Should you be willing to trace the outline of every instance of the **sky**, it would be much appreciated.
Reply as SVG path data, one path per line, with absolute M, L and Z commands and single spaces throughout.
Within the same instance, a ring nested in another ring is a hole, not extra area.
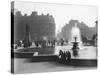
M 84 22 L 87 26 L 92 27 L 96 26 L 95 25 L 95 21 L 96 21 L 98 17 L 96 16 L 98 15 L 97 11 L 97 7 L 95 6 L 76 5 L 62 4 L 56 4 L 46 3 L 42 3 L 26 2 L 16 1 L 14 5 L 15 12 L 16 11 L 18 10 L 21 11 L 22 15 L 26 14 L 25 13 L 29 15 L 33 12 L 31 11 L 37 11 L 40 16 L 42 13 L 46 15 L 48 13 L 54 17 L 56 26 L 56 33 L 60 32 L 62 27 L 66 24 L 70 22 L 69 21 L 72 19 L 73 20 L 79 20 L 79 22 Z

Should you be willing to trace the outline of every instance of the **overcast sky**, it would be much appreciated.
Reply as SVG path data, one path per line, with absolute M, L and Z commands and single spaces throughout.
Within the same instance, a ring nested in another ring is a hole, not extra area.
M 95 26 L 95 22 L 97 19 L 97 7 L 93 6 L 89 6 L 77 5 L 71 5 L 63 4 L 65 5 L 61 4 L 56 4 L 42 3 L 25 2 L 15 2 L 14 8 L 19 10 L 19 12 L 20 10 L 22 14 L 26 14 L 25 13 L 29 15 L 33 12 L 31 11 L 37 11 L 40 16 L 41 13 L 45 14 L 49 13 L 51 16 L 52 14 L 55 20 L 56 26 L 56 33 L 59 31 L 61 31 L 61 29 L 65 24 L 69 22 L 69 20 L 73 19 L 75 20 L 79 20 L 80 22 L 82 21 L 87 25 L 90 27 L 91 27 Z

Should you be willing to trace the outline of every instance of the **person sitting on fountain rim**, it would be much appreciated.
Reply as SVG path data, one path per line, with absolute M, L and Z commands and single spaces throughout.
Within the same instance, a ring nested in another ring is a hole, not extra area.
M 68 51 L 66 51 L 65 56 L 66 57 L 65 60 L 68 60 Z
M 63 63 L 67 62 L 66 61 L 66 52 L 64 50 L 63 54 L 62 59 L 63 57 Z
M 65 60 L 68 60 L 68 52 L 66 50 L 65 54 L 66 58 Z
M 71 58 L 71 55 L 69 51 L 68 52 L 68 60 L 72 59 Z
M 59 58 L 61 58 L 62 52 L 62 50 L 60 50 L 59 53 Z
M 59 52 L 59 53 L 57 61 L 60 62 L 62 61 L 62 55 L 63 53 L 61 49 Z

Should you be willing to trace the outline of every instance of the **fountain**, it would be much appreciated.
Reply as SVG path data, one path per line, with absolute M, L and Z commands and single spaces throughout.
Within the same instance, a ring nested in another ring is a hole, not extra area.
M 74 57 L 76 57 L 80 54 L 78 54 L 79 50 L 78 52 L 79 48 L 80 50 L 79 45 L 83 44 L 82 43 L 81 39 L 80 34 L 81 36 L 80 30 L 77 26 L 77 24 L 76 22 L 74 27 L 72 27 L 71 34 L 71 38 L 70 43 L 74 44 L 73 45 L 71 49 Z
M 77 23 L 75 23 L 75 26 L 73 26 L 70 32 L 71 33 L 70 36 L 68 44 L 63 46 L 56 46 L 55 49 L 55 55 L 59 56 L 58 57 L 58 60 L 62 63 L 68 64 L 66 63 L 73 65 L 81 65 L 92 66 L 96 66 L 97 64 L 97 53 L 96 55 L 97 48 L 92 46 L 84 46 L 82 43 L 81 37 L 81 33 L 79 27 L 78 28 Z
M 81 36 L 80 30 L 77 25 L 77 24 L 76 22 L 74 27 L 72 27 L 71 31 L 71 35 L 69 41 L 70 39 L 69 44 L 73 44 L 71 43 L 75 42 L 75 36 L 77 39 L 77 41 L 79 45 L 82 45 Z

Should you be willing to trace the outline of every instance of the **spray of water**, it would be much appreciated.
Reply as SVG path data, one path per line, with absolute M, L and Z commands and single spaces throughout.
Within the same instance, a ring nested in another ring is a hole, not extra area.
M 80 30 L 78 26 L 77 27 L 77 23 L 76 22 L 74 27 L 72 27 L 71 32 L 71 34 L 69 35 L 71 35 L 69 39 L 69 43 L 75 42 L 75 37 L 77 37 L 77 40 L 76 41 L 80 44 L 78 45 L 82 45 L 81 36 Z

